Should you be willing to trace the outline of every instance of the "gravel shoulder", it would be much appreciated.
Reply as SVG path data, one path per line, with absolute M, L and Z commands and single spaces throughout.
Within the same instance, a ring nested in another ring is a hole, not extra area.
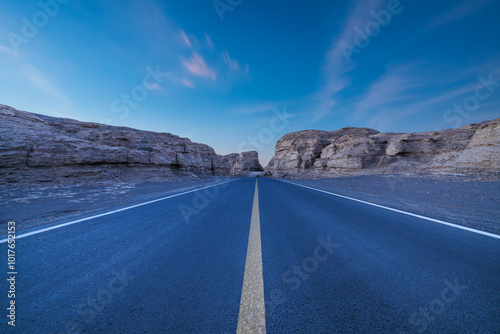
M 49 183 L 43 183 L 6 186 L 0 187 L 0 231 L 7 231 L 3 227 L 7 225 L 7 221 L 15 221 L 18 231 L 65 220 L 105 212 L 110 210 L 151 200 L 194 189 L 235 179 L 227 177 L 207 177 L 199 180 L 188 179 L 165 182 L 153 182 L 136 184 L 123 182 L 106 182 L 90 185 L 65 185 Z
M 290 180 L 290 181 L 366 201 L 466 226 L 493 233 L 500 234 L 500 180 L 480 180 L 476 178 L 463 176 L 450 176 L 388 175 L 373 175 L 371 176 L 363 176 L 343 177 L 328 179 L 302 180 Z

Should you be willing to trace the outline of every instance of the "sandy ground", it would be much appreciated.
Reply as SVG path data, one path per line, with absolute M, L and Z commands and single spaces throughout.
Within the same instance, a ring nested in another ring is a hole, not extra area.
M 486 181 L 460 176 L 432 177 L 420 176 L 380 175 L 378 176 L 360 176 L 313 180 L 292 180 L 295 182 L 363 200 L 495 233 L 500 235 L 500 180 Z M 212 184 L 229 180 L 228 178 L 207 178 L 196 180 L 185 180 L 173 182 L 158 182 L 137 184 L 112 182 L 95 185 L 82 185 L 76 186 L 41 183 L 27 186 L 15 185 L 0 188 L 0 226 L 3 234 L 3 228 L 10 219 L 16 221 L 19 229 L 23 229 L 103 212 L 113 209 L 154 199 Z
M 494 233 L 500 234 L 500 180 L 484 180 L 463 176 L 439 176 L 411 175 L 407 176 L 395 175 L 342 177 L 331 179 L 305 180 L 290 180 L 290 181 L 333 192 L 339 194 L 406 211 Z
M 122 182 L 106 182 L 93 185 L 60 185 L 41 183 L 29 185 L 16 185 L 0 187 L 0 200 L 2 204 L 0 208 L 0 227 L 6 226 L 8 221 L 16 221 L 19 230 L 30 228 L 37 226 L 108 211 L 112 209 L 144 202 L 173 194 L 198 188 L 212 184 L 228 181 L 234 179 L 225 177 L 218 178 L 214 177 L 196 180 L 188 179 L 180 181 L 164 182 L 156 182 L 137 184 Z M 5 233 L 4 229 L 0 228 L 0 235 Z

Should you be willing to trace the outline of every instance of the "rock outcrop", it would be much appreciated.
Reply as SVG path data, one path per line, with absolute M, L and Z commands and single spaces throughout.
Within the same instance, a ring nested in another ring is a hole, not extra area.
M 472 124 L 461 128 L 419 133 L 381 133 L 375 130 L 364 128 L 345 128 L 332 132 L 312 130 L 291 133 L 284 136 L 276 143 L 275 155 L 266 168 L 266 174 L 278 177 L 331 177 L 345 175 L 393 173 L 454 173 L 474 175 L 478 174 L 496 176 L 500 175 L 500 118 L 478 124 Z
M 238 154 L 234 154 L 227 155 L 223 157 L 223 163 L 231 165 L 230 171 L 230 175 L 237 176 L 253 176 L 264 171 L 264 169 L 261 165 L 258 158 L 258 154 L 255 150 Z
M 210 175 L 219 176 L 230 175 L 233 168 L 239 172 L 243 168 L 242 163 L 251 168 L 258 160 L 257 153 L 246 154 L 244 159 L 239 159 L 236 153 L 236 168 L 230 160 L 216 154 L 213 148 L 207 145 L 195 143 L 186 138 L 182 138 L 168 133 L 158 133 L 95 123 L 80 122 L 75 120 L 50 117 L 17 110 L 11 107 L 0 105 L 0 182 L 37 181 L 48 181 L 79 178 L 94 179 L 113 179 L 117 178 L 129 180 L 160 180 L 184 176 L 191 177 Z

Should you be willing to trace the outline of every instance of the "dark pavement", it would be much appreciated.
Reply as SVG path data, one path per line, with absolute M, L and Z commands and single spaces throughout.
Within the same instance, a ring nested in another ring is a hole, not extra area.
M 330 195 L 272 179 L 258 179 L 263 272 L 266 307 L 266 326 L 269 333 L 500 333 L 500 240 Z M 21 238 L 16 241 L 16 328 L 7 325 L 7 280 L 2 280 L 3 333 L 235 333 L 237 328 L 255 185 L 255 179 L 242 179 L 230 183 L 182 195 Z M 7 242 L 0 245 L 3 254 L 7 254 Z M 3 265 L 5 277 L 7 260 L 5 255 Z

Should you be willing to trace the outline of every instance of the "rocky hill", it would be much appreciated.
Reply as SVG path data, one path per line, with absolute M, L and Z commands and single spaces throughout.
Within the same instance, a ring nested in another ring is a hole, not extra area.
M 258 159 L 258 154 L 255 150 L 238 154 L 233 154 L 227 155 L 223 157 L 223 161 L 224 165 L 231 165 L 230 175 L 237 176 L 248 176 L 255 175 L 255 173 L 259 173 L 264 171 L 264 169 L 261 165 Z
M 312 130 L 291 133 L 282 137 L 276 144 L 275 155 L 266 168 L 266 174 L 278 177 L 302 177 L 307 178 L 318 177 L 322 178 L 347 175 L 393 173 L 452 173 L 476 175 L 500 176 L 500 118 L 476 124 L 467 125 L 461 128 L 419 133 L 381 133 L 375 130 L 364 128 L 345 128 L 332 132 Z
M 34 114 L 0 104 L 0 183 L 25 181 L 30 182 L 36 181 L 91 180 L 120 179 L 131 181 L 160 180 L 186 176 L 191 177 L 210 175 L 217 176 L 244 174 L 246 168 L 253 170 L 254 166 L 259 165 L 257 152 L 247 152 L 239 155 L 234 153 L 235 159 L 231 160 L 216 154 L 213 148 L 207 145 L 195 143 L 186 138 L 182 138 L 168 133 L 158 133 L 133 129 L 52 117 Z

